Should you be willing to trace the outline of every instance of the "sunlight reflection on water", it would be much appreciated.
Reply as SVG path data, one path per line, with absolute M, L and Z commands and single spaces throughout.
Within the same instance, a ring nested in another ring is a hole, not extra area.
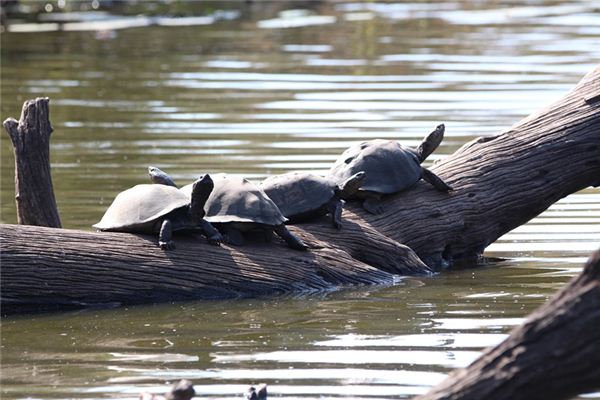
M 178 182 L 189 182 L 202 171 L 223 171 L 256 179 L 296 169 L 325 172 L 343 149 L 357 141 L 374 138 L 400 138 L 404 144 L 415 146 L 437 123 L 447 123 L 446 139 L 427 163 L 443 158 L 474 137 L 496 134 L 564 93 L 597 63 L 600 53 L 600 16 L 592 3 L 583 0 L 561 4 L 541 1 L 525 7 L 503 7 L 490 3 L 473 7 L 469 1 L 329 3 L 299 11 L 264 8 L 249 14 L 236 10 L 187 18 L 128 18 L 101 25 L 67 25 L 61 33 L 55 20 L 44 26 L 17 24 L 2 36 L 2 116 L 17 116 L 25 98 L 51 95 L 53 181 L 65 227 L 91 230 L 115 194 L 128 186 L 147 181 L 146 168 L 151 163 L 169 171 Z M 138 307 L 2 320 L 2 399 L 136 398 L 139 391 L 165 392 L 168 380 L 194 379 L 198 395 L 221 399 L 240 399 L 248 384 L 267 380 L 271 394 L 288 399 L 364 398 L 368 400 L 406 398 L 440 381 L 453 367 L 467 365 L 485 347 L 500 342 L 511 328 L 579 271 L 588 254 L 600 243 L 600 191 L 588 189 L 562 199 L 537 218 L 500 238 L 487 249 L 486 256 L 508 258 L 477 269 L 456 270 L 425 278 L 399 278 L 394 286 L 347 290 L 294 297 Z M 2 145 L 1 222 L 15 223 L 13 159 L 5 140 Z M 66 31 L 100 26 L 115 30 L 106 34 Z M 16 31 L 36 28 L 55 32 L 21 34 Z M 134 24 L 153 26 L 126 30 Z

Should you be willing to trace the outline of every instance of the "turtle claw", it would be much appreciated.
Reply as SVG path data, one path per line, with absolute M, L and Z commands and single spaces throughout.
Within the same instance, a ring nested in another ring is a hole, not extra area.
M 225 239 L 224 238 L 220 233 L 217 233 L 207 238 L 210 245 L 220 246 L 222 242 L 223 243 Z
M 159 241 L 159 246 L 162 250 L 166 250 L 170 251 L 171 250 L 175 250 L 175 245 L 173 241 Z
M 302 242 L 299 246 L 295 247 L 293 247 L 294 249 L 302 251 L 307 251 L 309 248 L 309 246 Z

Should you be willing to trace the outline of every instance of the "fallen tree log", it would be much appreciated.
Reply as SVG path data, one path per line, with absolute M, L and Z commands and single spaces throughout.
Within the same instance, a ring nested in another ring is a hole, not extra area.
M 200 243 L 198 238 L 179 238 L 177 251 L 162 252 L 155 247 L 156 239 L 145 236 L 34 228 L 23 226 L 0 225 L 2 248 L 0 253 L 3 312 L 27 307 L 81 305 L 104 303 L 127 304 L 171 300 L 264 294 L 326 288 L 346 284 L 391 282 L 394 275 L 429 273 L 432 269 L 451 265 L 456 261 L 478 258 L 486 247 L 503 234 L 535 217 L 560 198 L 589 186 L 600 186 L 600 67 L 596 67 L 574 89 L 553 105 L 525 119 L 500 135 L 473 140 L 431 169 L 456 189 L 450 195 L 438 192 L 422 182 L 405 192 L 390 196 L 385 201 L 385 212 L 380 215 L 369 215 L 356 204 L 348 204 L 343 213 L 344 227 L 341 232 L 332 229 L 326 219 L 289 228 L 311 246 L 308 253 L 295 252 L 278 243 L 216 248 Z
M 591 256 L 582 272 L 550 300 L 531 314 L 524 323 L 512 331 L 509 337 L 498 345 L 485 351 L 480 358 L 467 367 L 456 371 L 425 395 L 416 397 L 415 400 L 556 400 L 565 399 L 600 388 L 600 310 L 600 249 Z
M 166 252 L 157 247 L 155 237 L 120 233 L 86 232 L 72 230 L 13 225 L 1 225 L 0 238 L 2 242 L 2 300 L 3 312 L 10 312 L 11 308 L 21 309 L 48 306 L 75 306 L 114 305 L 181 300 L 225 298 L 323 290 L 342 284 L 369 284 L 391 282 L 392 275 L 355 260 L 342 250 L 326 245 L 308 252 L 291 251 L 282 245 L 275 249 L 270 244 L 257 244 L 241 248 L 209 246 L 201 235 L 178 236 L 176 251 Z

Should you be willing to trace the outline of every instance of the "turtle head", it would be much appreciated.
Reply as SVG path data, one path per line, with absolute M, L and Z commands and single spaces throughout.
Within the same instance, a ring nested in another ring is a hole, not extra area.
M 360 171 L 347 179 L 342 183 L 338 187 L 336 193 L 340 198 L 344 199 L 348 199 L 355 195 L 362 185 L 366 177 L 366 173 L 364 171 Z
M 189 400 L 193 398 L 196 394 L 192 384 L 193 383 L 188 380 L 183 379 L 173 385 L 172 389 L 165 396 L 167 400 Z
M 204 206 L 210 195 L 214 187 L 214 183 L 209 174 L 204 174 L 206 175 L 201 176 L 193 183 L 192 188 L 190 208 L 190 212 L 192 219 L 199 221 L 205 216 Z
M 158 168 L 153 166 L 148 166 L 148 173 L 152 183 L 157 184 L 161 184 L 170 186 L 177 187 L 171 177 L 163 171 Z
M 428 136 L 424 138 L 422 142 L 416 150 L 416 154 L 419 160 L 419 163 L 421 163 L 434 151 L 435 151 L 442 141 L 444 136 L 445 128 L 445 124 L 439 124 L 435 130 L 431 132 Z
M 246 400 L 266 400 L 267 398 L 267 384 L 263 383 L 256 388 L 252 386 L 247 390 L 246 395 Z

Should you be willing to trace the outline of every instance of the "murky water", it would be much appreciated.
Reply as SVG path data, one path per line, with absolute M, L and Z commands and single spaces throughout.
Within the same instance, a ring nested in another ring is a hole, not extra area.
M 2 34 L 1 118 L 18 117 L 24 100 L 38 96 L 50 96 L 53 127 L 51 150 L 54 185 L 64 227 L 90 230 L 119 190 L 147 180 L 146 165 L 156 165 L 172 173 L 178 182 L 187 183 L 202 171 L 224 171 L 259 180 L 268 175 L 298 169 L 324 171 L 347 145 L 363 138 L 398 138 L 413 146 L 440 121 L 447 124 L 446 140 L 430 160 L 444 157 L 475 136 L 495 134 L 565 93 L 600 60 L 600 12 L 588 1 L 555 2 L 542 0 L 511 4 L 460 1 L 432 3 L 316 3 L 307 9 L 304 3 L 222 4 L 226 12 L 209 14 L 182 27 L 167 18 L 157 25 L 125 29 L 83 30 L 85 26 L 71 24 L 69 29 L 39 33 L 11 32 Z M 165 391 L 165 382 L 185 377 L 194 380 L 199 396 L 219 399 L 239 398 L 248 383 L 268 382 L 271 396 L 291 398 L 407 398 L 440 381 L 450 369 L 468 364 L 485 347 L 500 342 L 506 333 L 573 276 L 600 241 L 600 190 L 588 189 L 563 199 L 544 214 L 500 239 L 487 254 L 510 259 L 484 268 L 449 271 L 433 278 L 404 278 L 396 286 L 359 288 L 318 295 L 253 300 L 192 303 L 2 319 L 2 398 L 134 398 L 140 390 Z M 1 222 L 15 223 L 12 150 L 5 133 L 1 135 Z

